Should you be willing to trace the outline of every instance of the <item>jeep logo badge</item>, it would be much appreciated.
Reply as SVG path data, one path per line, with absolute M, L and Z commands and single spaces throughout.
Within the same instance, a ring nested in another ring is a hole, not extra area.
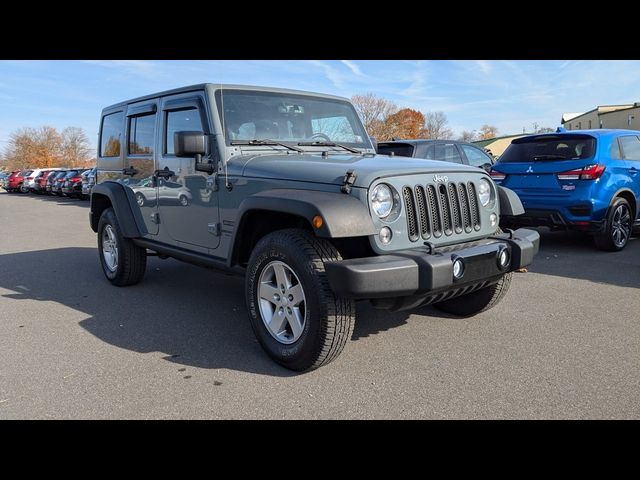
M 437 183 L 441 183 L 448 182 L 448 177 L 444 175 L 439 175 L 437 174 L 433 176 L 433 181 Z

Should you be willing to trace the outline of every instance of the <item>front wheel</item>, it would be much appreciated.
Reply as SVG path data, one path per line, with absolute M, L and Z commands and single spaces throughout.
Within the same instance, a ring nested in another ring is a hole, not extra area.
M 504 275 L 497 283 L 468 294 L 457 297 L 434 304 L 434 307 L 444 312 L 463 317 L 469 317 L 489 309 L 498 304 L 506 294 L 508 292 L 513 274 L 510 272 Z
M 135 284 L 141 281 L 146 269 L 146 249 L 136 246 L 131 239 L 123 237 L 113 208 L 108 208 L 101 215 L 98 226 L 98 250 L 103 271 L 108 280 L 116 286 L 126 286 Z
M 292 370 L 301 371 L 317 368 L 330 362 L 339 355 L 352 334 L 355 318 L 355 306 L 353 301 L 335 295 L 329 285 L 323 262 L 342 259 L 340 254 L 330 242 L 315 237 L 304 230 L 288 229 L 271 233 L 260 240 L 252 252 L 247 269 L 246 298 L 250 321 L 256 337 L 268 355 L 279 364 Z
M 633 224 L 632 212 L 628 201 L 623 198 L 617 198 L 614 202 L 609 210 L 606 221 L 606 228 L 604 232 L 594 237 L 595 244 L 598 249 L 609 251 L 620 251 L 625 247 L 631 235 Z

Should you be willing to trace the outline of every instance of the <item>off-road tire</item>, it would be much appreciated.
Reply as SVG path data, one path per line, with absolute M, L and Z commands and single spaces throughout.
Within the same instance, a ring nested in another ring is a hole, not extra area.
M 118 286 L 126 286 L 133 285 L 140 282 L 144 276 L 146 268 L 146 249 L 136 246 L 131 239 L 123 237 L 118 221 L 113 208 L 106 208 L 99 219 L 98 228 L 98 251 L 102 268 L 105 275 L 112 284 Z M 118 249 L 117 264 L 115 271 L 112 271 L 107 267 L 103 253 L 103 233 L 106 225 L 110 225 L 114 231 Z
M 274 361 L 291 370 L 302 371 L 314 369 L 327 364 L 338 356 L 352 335 L 355 319 L 355 305 L 353 300 L 343 298 L 335 295 L 331 289 L 325 272 L 324 261 L 341 260 L 340 254 L 330 242 L 315 237 L 303 229 L 287 229 L 274 232 L 261 239 L 254 248 L 249 260 L 246 278 L 246 300 L 249 317 L 255 335 L 266 352 Z M 262 319 L 259 302 L 258 289 L 262 272 L 274 261 L 285 263 L 296 275 L 304 291 L 306 316 L 300 337 L 293 343 L 285 344 L 280 342 L 270 333 Z

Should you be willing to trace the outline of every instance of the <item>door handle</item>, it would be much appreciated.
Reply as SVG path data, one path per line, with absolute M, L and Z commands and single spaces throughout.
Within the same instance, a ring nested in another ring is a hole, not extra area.
M 154 176 L 161 178 L 168 179 L 174 176 L 175 176 L 175 172 L 170 170 L 169 169 L 169 168 L 165 166 L 165 168 L 161 170 L 157 170 L 154 172 Z
M 135 176 L 140 171 L 131 166 L 128 167 L 123 169 L 122 172 L 125 175 Z
M 638 171 L 635 167 L 631 167 L 629 170 L 629 171 L 631 175 L 635 175 L 639 172 Z

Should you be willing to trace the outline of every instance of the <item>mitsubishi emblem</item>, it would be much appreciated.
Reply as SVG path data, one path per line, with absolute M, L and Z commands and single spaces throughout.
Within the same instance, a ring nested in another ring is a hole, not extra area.
M 531 165 L 530 165 L 526 171 L 526 173 L 533 173 L 533 169 Z

